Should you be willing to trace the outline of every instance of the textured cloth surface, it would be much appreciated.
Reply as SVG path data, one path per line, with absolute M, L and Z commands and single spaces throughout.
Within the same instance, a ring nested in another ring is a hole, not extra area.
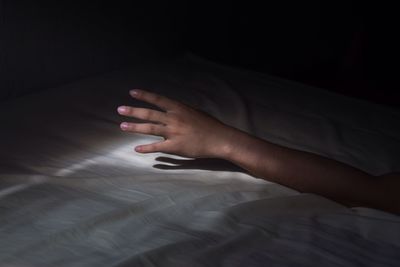
M 69 84 L 59 88 L 30 95 L 4 104 L 0 109 L 0 266 L 309 266 L 313 265 L 336 266 L 400 266 L 400 220 L 398 216 L 362 207 L 350 209 L 319 196 L 299 193 L 286 187 L 249 176 L 231 164 L 218 160 L 191 160 L 163 154 L 140 155 L 132 150 L 135 145 L 153 141 L 160 138 L 121 132 L 118 125 L 123 119 L 115 112 L 118 105 L 145 105 L 130 98 L 127 91 L 133 88 L 150 89 L 202 109 L 227 123 L 272 142 L 334 158 L 376 175 L 400 170 L 400 113 L 394 110 L 330 93 L 265 75 L 222 66 L 191 56 L 171 62 L 145 65 L 139 68 L 115 72 Z

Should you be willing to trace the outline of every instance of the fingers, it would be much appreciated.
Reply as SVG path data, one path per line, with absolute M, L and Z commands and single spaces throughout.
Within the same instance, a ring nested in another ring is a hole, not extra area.
M 119 107 L 118 108 L 118 113 L 125 116 L 137 118 L 143 120 L 157 122 L 166 123 L 167 119 L 166 113 L 150 109 L 142 108 L 137 108 L 126 106 L 121 106 Z
M 165 134 L 165 127 L 164 125 L 160 125 L 149 123 L 134 123 L 122 122 L 120 126 L 123 131 L 128 131 L 142 134 L 146 134 L 160 136 L 164 136 Z
M 135 98 L 148 103 L 152 104 L 161 108 L 167 111 L 175 109 L 181 105 L 179 102 L 173 100 L 163 96 L 153 93 L 152 93 L 142 90 L 135 89 L 130 91 L 130 95 Z
M 167 113 L 145 108 L 138 108 L 126 106 L 120 106 L 118 109 L 118 113 L 122 115 L 148 121 L 161 123 L 164 125 L 149 123 L 133 123 L 123 122 L 120 126 L 122 130 L 129 131 L 137 133 L 154 135 L 166 137 L 166 127 L 168 120 Z M 131 96 L 137 99 L 154 105 L 166 111 L 175 110 L 184 105 L 178 102 L 163 96 L 142 90 L 135 90 L 137 89 L 129 91 Z M 135 147 L 135 151 L 142 153 L 164 152 L 169 153 L 172 147 L 169 140 L 165 140 L 145 145 L 142 145 Z
M 143 153 L 148 153 L 163 152 L 167 152 L 167 154 L 169 150 L 168 147 L 168 142 L 167 140 L 165 141 L 161 141 L 145 145 L 136 146 L 135 149 L 136 152 Z

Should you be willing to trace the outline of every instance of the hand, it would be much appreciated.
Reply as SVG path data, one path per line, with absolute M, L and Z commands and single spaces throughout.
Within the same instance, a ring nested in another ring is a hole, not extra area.
M 143 153 L 162 152 L 195 158 L 202 157 L 214 157 L 228 160 L 246 170 L 254 176 L 282 184 L 302 192 L 319 194 L 345 204 L 380 208 L 391 212 L 400 213 L 399 174 L 394 174 L 378 178 L 343 163 L 314 154 L 283 147 L 252 136 L 228 126 L 210 116 L 171 99 L 141 90 L 134 90 L 129 93 L 135 98 L 157 106 L 164 111 L 124 106 L 118 107 L 118 112 L 123 115 L 140 119 L 149 122 L 143 123 L 122 123 L 121 128 L 125 131 L 162 136 L 165 140 L 151 144 L 137 146 L 135 151 Z
M 137 133 L 161 136 L 165 139 L 162 141 L 150 144 L 137 146 L 135 150 L 141 153 L 163 152 L 188 157 L 198 158 L 201 157 L 219 157 L 230 148 L 235 129 L 224 124 L 218 120 L 202 112 L 176 101 L 169 99 L 166 97 L 142 90 L 132 90 L 129 95 L 140 100 L 154 105 L 165 111 L 158 111 L 150 109 L 125 106 L 118 107 L 118 113 L 122 115 L 139 119 L 148 122 L 142 123 L 123 122 L 120 126 L 122 130 Z

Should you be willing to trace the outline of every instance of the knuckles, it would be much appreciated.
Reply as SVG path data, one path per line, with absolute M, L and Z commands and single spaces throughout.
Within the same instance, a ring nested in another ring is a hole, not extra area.
M 148 131 L 151 133 L 157 133 L 158 132 L 157 129 L 156 125 L 152 124 L 148 126 Z
M 138 114 L 136 115 L 140 115 L 141 118 L 145 119 L 149 119 L 151 115 L 151 111 L 146 109 L 144 110 L 140 110 L 140 114 Z

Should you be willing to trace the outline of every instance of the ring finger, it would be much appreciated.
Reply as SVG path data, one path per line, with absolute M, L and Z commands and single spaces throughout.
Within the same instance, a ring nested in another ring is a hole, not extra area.
M 165 127 L 164 125 L 148 123 L 134 123 L 122 122 L 120 126 L 123 131 L 127 131 L 136 133 L 153 135 L 160 136 L 165 136 Z
M 167 119 L 167 116 L 165 112 L 162 112 L 150 109 L 142 108 L 137 108 L 126 106 L 122 106 L 118 107 L 118 113 L 125 116 L 137 118 L 143 120 L 155 122 L 166 123 Z

